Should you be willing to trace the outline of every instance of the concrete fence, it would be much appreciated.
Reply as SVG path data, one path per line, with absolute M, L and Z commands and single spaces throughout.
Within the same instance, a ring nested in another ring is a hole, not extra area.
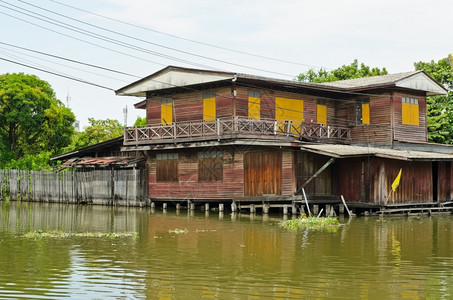
M 14 201 L 20 200 L 29 201 L 56 202 L 67 203 L 80 203 L 110 205 L 119 205 L 142 206 L 147 204 L 146 189 L 146 180 L 144 170 L 132 169 L 122 169 L 118 170 L 61 171 L 63 172 L 47 171 L 9 170 L 0 170 L 0 200 L 8 199 Z

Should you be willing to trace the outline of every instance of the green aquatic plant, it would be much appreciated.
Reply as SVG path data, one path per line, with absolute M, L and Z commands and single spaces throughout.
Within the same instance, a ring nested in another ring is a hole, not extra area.
M 182 229 L 175 228 L 174 230 L 170 230 L 167 232 L 177 234 L 188 233 L 188 230 L 186 228 Z
M 336 230 L 340 225 L 338 219 L 330 217 L 309 217 L 301 216 L 300 218 L 280 222 L 280 226 L 286 229 L 296 230 L 299 228 L 305 228 L 319 230 L 324 230 L 322 229 L 331 230 Z
M 25 238 L 33 239 L 44 238 L 66 238 L 73 237 L 96 238 L 104 238 L 115 239 L 120 238 L 131 237 L 135 239 L 139 237 L 137 232 L 125 233 L 110 233 L 92 232 L 78 233 L 70 232 L 66 232 L 59 230 L 44 231 L 40 230 L 36 230 L 24 234 Z

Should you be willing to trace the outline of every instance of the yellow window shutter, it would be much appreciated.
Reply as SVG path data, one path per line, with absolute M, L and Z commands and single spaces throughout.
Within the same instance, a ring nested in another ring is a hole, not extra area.
M 327 105 L 317 104 L 317 123 L 318 123 L 325 126 L 326 125 L 327 125 Z
M 402 124 L 411 124 L 411 115 L 410 110 L 411 112 L 410 103 L 406 102 L 407 101 L 405 97 L 403 97 L 402 102 Z
M 362 106 L 362 124 L 370 124 L 370 112 L 369 103 L 363 103 Z
M 248 99 L 248 114 L 249 118 L 256 120 L 259 120 L 260 118 L 260 98 L 258 97 L 253 97 L 249 96 Z
M 303 121 L 304 116 L 303 109 L 303 100 L 296 99 L 292 99 L 280 97 L 275 97 L 275 118 L 280 126 L 284 124 L 286 120 L 291 122 L 294 126 L 299 126 Z
M 170 125 L 173 121 L 173 102 L 171 98 L 163 98 L 161 101 L 161 124 L 166 125 Z
M 204 94 L 203 105 L 203 120 L 206 121 L 214 121 L 216 118 L 216 101 L 215 94 L 213 93 L 206 93 Z

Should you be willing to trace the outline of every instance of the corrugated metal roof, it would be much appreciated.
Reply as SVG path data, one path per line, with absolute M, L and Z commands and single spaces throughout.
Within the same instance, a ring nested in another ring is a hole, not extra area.
M 425 91 L 433 95 L 447 93 L 446 89 L 436 82 L 423 71 L 416 71 L 361 78 L 324 83 L 312 83 L 266 77 L 246 74 L 207 70 L 192 69 L 172 66 L 170 66 L 124 87 L 116 91 L 116 95 L 123 95 L 146 96 L 146 91 L 155 91 L 163 89 L 177 88 L 197 84 L 204 84 L 227 80 L 244 80 L 261 81 L 294 88 L 307 88 L 332 91 L 338 90 L 343 91 L 349 91 L 364 88 L 375 87 L 396 86 Z
M 387 148 L 369 147 L 348 145 L 332 144 L 319 144 L 315 145 L 302 145 L 300 149 L 327 156 L 338 158 L 373 156 L 400 160 L 415 161 L 453 161 L 453 154 L 430 152 L 423 151 L 401 150 Z
M 366 77 L 353 79 L 322 83 L 320 85 L 348 90 L 387 86 L 393 86 L 425 91 L 430 95 L 446 94 L 447 90 L 429 76 L 424 71 L 418 71 L 390 74 L 378 76 Z
M 84 157 L 80 158 L 74 158 L 67 161 L 60 166 L 60 168 L 79 167 L 100 167 L 117 166 L 124 167 L 128 166 L 132 166 L 142 161 L 144 161 L 144 157 Z
M 391 85 L 398 81 L 406 78 L 423 71 L 410 71 L 412 72 L 407 72 L 391 74 L 383 75 L 379 76 L 365 77 L 352 79 L 335 81 L 331 82 L 321 83 L 321 85 L 346 89 L 351 88 L 356 88 L 374 86 L 379 85 Z

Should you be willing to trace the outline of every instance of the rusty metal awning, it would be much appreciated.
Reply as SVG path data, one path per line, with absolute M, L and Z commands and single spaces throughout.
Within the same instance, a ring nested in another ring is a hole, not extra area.
M 309 151 L 310 152 L 335 158 L 342 158 L 361 157 L 372 156 L 392 159 L 410 161 L 453 161 L 453 154 L 423 151 L 407 150 L 373 147 L 349 145 L 333 144 L 319 144 L 315 145 L 312 144 L 308 145 L 302 145 L 301 150 Z
M 60 169 L 78 167 L 76 168 L 87 167 L 96 167 L 100 168 L 111 167 L 120 167 L 120 168 L 137 166 L 139 163 L 144 162 L 145 158 L 143 157 L 77 157 L 67 161 L 60 166 Z

